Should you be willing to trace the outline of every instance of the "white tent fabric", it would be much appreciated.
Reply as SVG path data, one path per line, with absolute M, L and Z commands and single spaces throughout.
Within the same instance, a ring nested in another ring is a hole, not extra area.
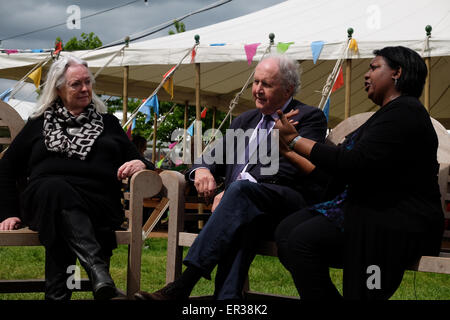
M 352 59 L 351 114 L 377 110 L 376 106 L 368 99 L 363 89 L 363 76 L 373 55 L 373 50 L 392 45 L 402 45 L 412 48 L 425 57 L 431 57 L 431 96 L 430 113 L 446 127 L 450 128 L 450 2 L 446 0 L 425 1 L 421 0 L 340 0 L 336 1 L 320 0 L 289 0 L 274 6 L 234 19 L 179 34 L 133 43 L 114 59 L 98 76 L 96 92 L 122 96 L 123 78 L 123 66 L 129 66 L 129 96 L 145 98 L 156 88 L 165 73 L 182 58 L 195 43 L 194 36 L 200 35 L 200 43 L 194 61 L 201 64 L 201 102 L 203 106 L 214 107 L 227 111 L 230 101 L 242 87 L 269 44 L 269 33 L 275 33 L 275 52 L 277 42 L 293 42 L 285 54 L 300 61 L 303 70 L 302 87 L 297 98 L 306 103 L 318 106 L 322 89 L 347 40 L 348 27 L 354 28 L 353 38 L 358 42 L 359 53 L 348 57 Z M 6 55 L 0 53 L 0 77 L 19 80 L 34 64 L 46 58 L 49 54 L 35 53 Z M 174 101 L 195 103 L 195 72 L 189 55 L 174 76 Z M 94 73 L 106 64 L 123 45 L 91 51 L 71 53 L 86 59 Z M 330 96 L 330 128 L 334 126 L 344 118 L 344 86 Z M 247 87 L 234 113 L 237 114 L 254 106 L 251 95 L 251 89 Z M 252 64 L 248 66 L 244 45 L 261 42 Z M 311 46 L 312 41 L 321 41 L 325 43 L 317 63 L 313 64 Z M 426 40 L 425 25 L 431 25 L 433 29 L 428 44 L 430 49 L 424 51 Z M 164 101 L 171 98 L 162 89 L 157 96 Z

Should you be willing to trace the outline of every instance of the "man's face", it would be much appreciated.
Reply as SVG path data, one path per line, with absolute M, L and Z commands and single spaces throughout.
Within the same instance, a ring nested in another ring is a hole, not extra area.
M 293 88 L 286 88 L 283 84 L 279 72 L 279 68 L 277 60 L 269 58 L 259 63 L 255 70 L 254 79 L 252 87 L 252 92 L 256 106 L 263 114 L 271 114 L 282 107 L 291 96 L 293 92 Z

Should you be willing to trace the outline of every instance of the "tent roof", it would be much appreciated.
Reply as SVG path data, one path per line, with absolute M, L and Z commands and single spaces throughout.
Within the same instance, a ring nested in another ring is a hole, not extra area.
M 363 78 L 374 50 L 390 45 L 401 45 L 409 47 L 422 54 L 426 37 L 425 26 L 430 24 L 433 28 L 429 45 L 431 49 L 424 54 L 432 57 L 431 78 L 431 115 L 450 128 L 450 95 L 449 91 L 450 57 L 450 2 L 446 0 L 437 0 L 430 2 L 419 0 L 363 0 L 359 1 L 347 0 L 332 1 L 324 0 L 290 0 L 256 12 L 223 22 L 178 34 L 132 43 L 105 68 L 97 78 L 96 92 L 122 96 L 123 86 L 123 66 L 130 66 L 128 88 L 130 97 L 148 97 L 161 80 L 163 75 L 185 55 L 195 43 L 194 37 L 197 33 L 201 39 L 194 61 L 201 64 L 201 100 L 203 105 L 227 110 L 231 100 L 242 87 L 269 44 L 269 33 L 275 33 L 275 42 L 294 42 L 285 54 L 300 61 L 303 70 L 302 87 L 297 98 L 310 105 L 318 105 L 321 97 L 320 93 L 347 39 L 347 28 L 352 27 L 360 52 L 352 57 L 351 114 L 373 111 L 377 108 L 367 97 L 363 89 Z M 48 56 L 43 53 L 0 55 L 0 77 L 19 80 L 34 64 Z M 195 100 L 195 73 L 189 54 L 174 76 L 174 101 L 181 102 L 188 101 L 193 105 Z M 71 53 L 86 59 L 94 73 L 105 64 L 123 45 L 91 51 Z M 344 87 L 331 94 L 330 127 L 335 125 L 344 118 Z M 250 89 L 246 88 L 235 113 L 254 107 Z M 318 61 L 315 65 L 312 60 L 311 42 L 320 40 L 325 43 Z M 248 66 L 244 44 L 260 43 L 252 64 Z M 163 89 L 157 95 L 161 100 L 171 100 Z

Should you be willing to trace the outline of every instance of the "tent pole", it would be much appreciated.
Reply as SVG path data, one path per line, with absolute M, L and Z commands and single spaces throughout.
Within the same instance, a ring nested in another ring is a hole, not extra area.
M 195 135 L 194 133 L 195 141 L 195 158 L 201 157 L 202 149 L 201 126 L 201 122 L 200 89 L 200 63 L 195 63 L 195 75 L 196 97 L 196 119 L 194 129 L 195 127 Z M 204 210 L 203 203 L 198 203 L 198 214 L 203 214 Z M 204 221 L 199 219 L 198 224 L 198 229 L 202 229 L 204 225 Z
M 431 74 L 431 59 L 429 55 L 426 57 L 424 59 L 428 72 L 427 75 L 425 82 L 424 91 L 424 106 L 429 114 L 430 110 L 430 96 L 431 86 L 430 82 Z M 432 27 L 428 24 L 425 28 L 427 39 L 428 40 L 431 35 Z
M 430 111 L 430 90 L 431 88 L 430 83 L 431 63 L 431 59 L 430 57 L 426 57 L 424 60 L 428 70 L 427 76 L 425 81 L 424 94 L 424 106 L 429 114 Z
M 215 107 L 213 107 L 213 111 L 212 122 L 212 129 L 215 129 L 216 115 L 217 108 Z
M 187 131 L 188 113 L 189 101 L 187 100 L 185 101 L 184 116 L 184 124 L 183 143 L 183 161 L 185 164 L 189 162 L 190 163 L 192 162 L 188 161 L 188 154 L 186 149 L 187 145 L 186 139 L 187 137 Z
M 351 76 L 352 60 L 350 59 L 346 59 L 346 69 L 345 90 L 345 106 L 344 119 L 345 119 L 349 118 L 350 114 L 351 102 Z
M 154 113 L 154 131 L 153 138 L 152 155 L 152 161 L 156 166 L 156 150 L 157 132 L 157 115 L 155 111 Z
M 346 69 L 345 90 L 345 96 L 344 115 L 344 119 L 346 119 L 350 116 L 351 100 L 350 102 L 351 92 L 351 76 L 352 60 L 348 58 L 348 48 L 347 50 Z M 348 28 L 347 33 L 349 43 L 352 39 L 352 35 L 354 31 L 353 28 Z
M 129 70 L 129 66 L 124 66 L 123 71 L 123 109 L 122 126 L 127 122 L 128 102 L 128 82 Z

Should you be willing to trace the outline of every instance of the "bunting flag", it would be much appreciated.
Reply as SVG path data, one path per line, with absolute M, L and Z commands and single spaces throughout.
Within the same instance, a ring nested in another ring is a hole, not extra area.
M 201 117 L 203 120 L 206 116 L 207 108 L 205 107 L 201 113 Z
M 161 166 L 165 158 L 163 158 L 157 162 L 156 166 L 157 168 L 161 168 Z
M 357 53 L 358 51 L 358 45 L 356 40 L 352 38 L 350 41 L 349 48 L 349 49 L 354 51 L 354 53 Z
M 340 67 L 339 73 L 335 83 L 334 84 L 331 92 L 333 92 L 337 90 L 344 85 L 344 81 L 342 67 Z
M 324 43 L 323 41 L 315 41 L 311 43 L 311 48 L 313 59 L 313 63 L 316 64 L 316 62 L 318 59 L 322 50 Z
M 327 121 L 328 123 L 329 118 L 329 114 L 330 102 L 330 98 L 328 98 L 324 108 L 323 111 Z
M 283 53 L 285 53 L 288 49 L 290 45 L 294 44 L 294 42 L 290 42 L 286 43 L 279 42 L 277 45 L 277 51 L 282 54 Z
M 187 132 L 190 136 L 194 136 L 194 131 L 193 133 L 194 129 L 194 123 L 196 122 L 194 122 L 188 127 Z
M 173 75 L 172 75 L 164 82 L 163 86 L 166 91 L 171 97 L 172 100 L 173 98 Z M 164 74 L 163 79 L 167 79 L 166 78 L 171 72 L 175 67 L 174 65 L 169 71 Z
M 10 88 L 4 91 L 4 92 L 0 94 L 0 99 L 5 102 L 8 102 L 9 101 L 12 90 L 12 88 Z
M 36 88 L 39 88 L 41 80 L 42 71 L 42 67 L 39 67 L 30 74 L 28 76 L 32 81 L 33 79 L 34 85 L 35 83 Z
M 129 140 L 132 140 L 132 124 L 129 124 L 127 130 L 126 135 L 128 136 Z
M 196 50 L 195 48 L 194 48 L 191 53 L 191 63 L 194 63 L 195 62 Z
M 176 141 L 172 143 L 168 146 L 169 149 L 173 149 L 176 144 L 177 146 L 178 142 L 179 141 Z
M 157 95 L 155 93 L 150 99 L 146 100 L 144 100 L 144 102 L 140 108 L 139 111 L 145 114 L 146 114 L 146 119 L 145 123 L 149 122 L 151 119 L 151 111 L 149 110 L 153 109 L 156 115 L 159 117 L 159 103 Z
M 59 41 L 55 44 L 55 50 L 53 54 L 56 55 L 61 51 L 62 51 L 62 43 L 63 42 Z
M 256 43 L 247 45 L 244 46 L 245 52 L 247 57 L 248 65 L 252 65 L 251 64 L 253 60 L 254 55 L 255 56 L 257 48 L 260 44 L 261 43 Z

